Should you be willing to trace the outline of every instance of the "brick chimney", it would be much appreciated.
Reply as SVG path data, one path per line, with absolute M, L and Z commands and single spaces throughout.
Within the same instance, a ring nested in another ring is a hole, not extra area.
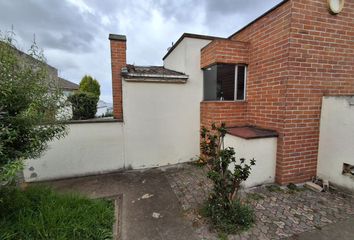
M 115 119 L 119 120 L 123 120 L 123 105 L 122 88 L 122 84 L 121 69 L 126 66 L 126 36 L 122 35 L 110 34 L 109 36 L 111 52 L 111 59 L 112 79 L 112 83 L 113 105 L 113 114 Z

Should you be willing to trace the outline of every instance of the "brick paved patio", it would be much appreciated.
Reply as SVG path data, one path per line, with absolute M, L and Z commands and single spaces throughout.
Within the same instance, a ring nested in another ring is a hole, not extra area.
M 345 195 L 333 192 L 323 193 L 318 193 L 305 189 L 300 189 L 294 192 L 287 189 L 283 189 L 276 187 L 263 186 L 252 189 L 243 194 L 245 200 L 254 207 L 256 218 L 256 223 L 251 229 L 238 235 L 229 236 L 229 239 L 279 239 L 286 238 L 315 229 L 320 229 L 325 226 L 354 216 L 354 199 Z M 211 229 L 207 221 L 198 214 L 201 205 L 208 196 L 209 191 L 212 187 L 212 183 L 206 178 L 206 170 L 189 164 L 185 164 L 181 168 L 168 170 L 165 174 L 171 186 L 182 206 L 185 212 L 185 216 L 186 220 L 191 222 L 197 235 L 202 239 L 219 239 L 217 233 Z

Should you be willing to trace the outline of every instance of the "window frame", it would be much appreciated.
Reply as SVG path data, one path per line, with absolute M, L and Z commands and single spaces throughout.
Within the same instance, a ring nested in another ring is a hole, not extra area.
M 248 69 L 247 65 L 239 64 L 235 64 L 235 74 L 234 81 L 235 79 L 234 97 L 234 101 L 240 102 L 241 101 L 246 101 L 246 97 L 247 79 L 247 69 Z M 243 99 L 237 99 L 237 95 L 238 77 L 238 71 L 239 66 L 243 66 L 244 68 L 244 80 Z
M 203 102 L 245 102 L 247 98 L 247 94 L 246 96 L 247 91 L 247 87 L 248 69 L 248 65 L 244 64 L 227 64 L 228 65 L 232 65 L 235 67 L 234 82 L 234 100 L 205 100 L 205 94 L 204 90 L 205 86 L 204 85 L 204 80 L 203 83 Z M 242 99 L 237 99 L 237 90 L 238 76 L 237 78 L 238 72 L 238 68 L 239 66 L 243 66 L 244 68 L 244 87 L 243 92 L 244 98 Z M 205 71 L 209 68 L 213 66 L 217 66 L 219 64 L 224 64 L 226 63 L 215 63 L 202 70 Z

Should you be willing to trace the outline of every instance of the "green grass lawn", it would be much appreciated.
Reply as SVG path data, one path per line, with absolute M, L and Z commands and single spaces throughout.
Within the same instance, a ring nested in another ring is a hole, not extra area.
M 80 196 L 72 194 L 60 194 L 48 188 L 42 187 L 31 187 L 24 191 L 14 188 L 4 188 L 0 189 L 0 240 L 30 240 L 35 240 L 48 239 L 53 240 L 100 239 L 112 239 L 112 228 L 114 220 L 114 207 L 112 201 L 100 200 L 93 200 Z

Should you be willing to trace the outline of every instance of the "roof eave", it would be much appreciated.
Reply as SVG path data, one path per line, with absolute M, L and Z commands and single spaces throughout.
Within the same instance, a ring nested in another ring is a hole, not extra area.
M 149 74 L 131 73 L 126 73 L 122 75 L 128 78 L 130 77 L 133 78 L 135 77 L 140 78 L 158 78 L 175 79 L 187 79 L 190 77 L 187 75 L 173 75 L 155 74 Z
M 164 56 L 162 60 L 165 60 L 173 51 L 183 40 L 183 39 L 188 37 L 189 38 L 193 38 L 205 40 L 223 39 L 228 39 L 226 38 L 213 36 L 205 35 L 196 34 L 188 33 L 183 33 L 179 39 L 176 42 L 168 51 Z
M 182 84 L 186 83 L 188 79 L 187 78 L 181 79 L 183 78 L 156 78 L 148 77 L 123 77 L 124 80 L 128 82 L 139 82 L 156 83 L 169 83 L 169 84 L 173 83 Z

